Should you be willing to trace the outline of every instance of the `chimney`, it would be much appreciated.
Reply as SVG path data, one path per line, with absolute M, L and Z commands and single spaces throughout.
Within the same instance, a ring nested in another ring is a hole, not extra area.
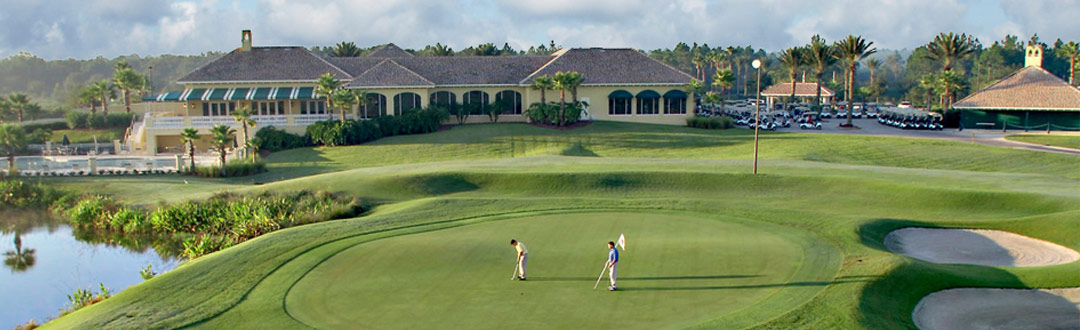
M 1025 67 L 1033 66 L 1042 67 L 1043 55 L 1043 49 L 1041 45 L 1032 45 L 1026 47 L 1026 52 Z
M 243 30 L 242 33 L 242 45 L 241 50 L 244 51 L 250 51 L 252 48 L 252 37 L 251 30 Z

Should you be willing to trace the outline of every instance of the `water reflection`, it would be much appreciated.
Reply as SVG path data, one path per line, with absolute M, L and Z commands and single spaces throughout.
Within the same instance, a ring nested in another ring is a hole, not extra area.
M 56 315 L 68 304 L 67 295 L 77 288 L 97 290 L 98 283 L 102 283 L 114 293 L 144 281 L 138 272 L 151 263 L 155 272 L 162 273 L 176 267 L 180 261 L 176 257 L 180 243 L 175 239 L 157 239 L 153 237 L 135 237 L 84 230 L 70 227 L 61 218 L 46 212 L 23 211 L 19 212 L 0 212 L 0 248 L 3 252 L 5 271 L 0 271 L 0 329 L 13 327 L 32 319 L 40 322 Z

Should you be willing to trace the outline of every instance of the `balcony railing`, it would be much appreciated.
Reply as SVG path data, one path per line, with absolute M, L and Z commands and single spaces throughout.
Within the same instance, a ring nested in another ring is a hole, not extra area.
M 147 129 L 167 129 L 192 128 L 208 128 L 218 125 L 225 125 L 233 127 L 239 127 L 239 124 L 230 116 L 195 116 L 191 117 L 177 116 L 147 116 Z M 258 126 L 262 127 L 269 126 L 307 126 L 316 122 L 330 120 L 338 118 L 338 115 L 330 114 L 307 114 L 303 115 L 271 115 L 251 116 Z M 347 119 L 351 119 L 352 115 L 347 115 Z

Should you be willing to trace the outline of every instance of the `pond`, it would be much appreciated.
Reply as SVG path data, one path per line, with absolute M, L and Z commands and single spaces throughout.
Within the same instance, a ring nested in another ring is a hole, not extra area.
M 143 281 L 139 271 L 151 264 L 154 271 L 160 273 L 173 269 L 180 261 L 164 248 L 128 238 L 119 240 L 100 236 L 70 227 L 57 217 L 44 212 L 0 212 L 0 255 L 4 260 L 0 275 L 0 329 L 9 329 L 33 319 L 39 323 L 57 316 L 69 305 L 68 297 L 77 287 L 98 292 L 98 284 L 102 283 L 110 292 L 115 293 Z

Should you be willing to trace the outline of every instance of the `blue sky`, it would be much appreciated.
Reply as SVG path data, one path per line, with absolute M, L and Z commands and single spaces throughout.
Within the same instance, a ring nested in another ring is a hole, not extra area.
M 560 45 L 572 47 L 628 47 L 644 49 L 669 48 L 679 41 L 715 45 L 752 45 L 772 51 L 805 43 L 816 33 L 832 41 L 849 34 L 861 34 L 881 48 L 900 49 L 917 47 L 944 31 L 967 32 L 988 44 L 1008 33 L 1020 35 L 1025 40 L 1035 32 L 1047 43 L 1059 38 L 1069 41 L 1080 39 L 1080 0 L 734 0 L 730 1 L 690 0 L 649 1 L 643 0 L 233 0 L 0 0 L 0 58 L 25 51 L 48 59 L 110 57 L 121 55 L 195 54 L 207 51 L 227 51 L 238 47 L 240 29 L 253 29 L 256 45 L 326 45 L 349 40 L 365 46 L 393 42 L 409 49 L 440 42 L 458 49 L 484 42 L 508 43 L 519 49 L 553 40 Z

